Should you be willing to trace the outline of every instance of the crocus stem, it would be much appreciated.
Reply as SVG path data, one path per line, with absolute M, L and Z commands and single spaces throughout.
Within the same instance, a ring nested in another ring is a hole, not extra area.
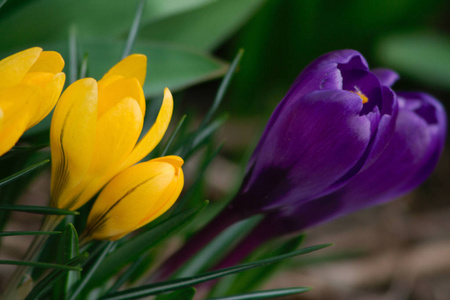
M 18 266 L 12 275 L 3 295 L 3 299 L 8 300 L 16 300 L 18 299 L 14 292 L 15 292 L 22 282 L 22 280 L 29 268 L 28 266 Z M 22 260 L 25 261 L 30 261 L 36 258 L 49 236 L 50 235 L 37 235 L 32 242 L 24 256 Z M 64 217 L 59 215 L 46 215 L 44 219 L 43 223 L 41 227 L 41 231 L 51 231 L 56 228 L 59 223 Z
M 239 215 L 226 208 L 218 215 L 192 237 L 178 250 L 164 262 L 153 277 L 153 281 L 161 281 L 166 279 L 182 266 L 187 261 L 191 258 L 216 237 L 220 233 L 231 225 L 245 218 L 245 216 Z

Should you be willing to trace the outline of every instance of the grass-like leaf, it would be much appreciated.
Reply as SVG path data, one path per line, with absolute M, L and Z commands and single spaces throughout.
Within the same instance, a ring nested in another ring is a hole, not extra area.
M 170 136 L 162 152 L 161 151 L 161 156 L 165 156 L 167 153 L 175 138 L 182 127 L 186 119 L 186 115 L 183 115 L 176 127 Z
M 213 115 L 216 111 L 222 101 L 226 91 L 227 91 L 230 82 L 243 55 L 244 51 L 243 49 L 240 49 L 230 65 L 226 74 L 222 81 L 214 100 L 213 103 L 208 111 L 201 124 L 199 128 L 203 128 L 211 119 Z
M 19 205 L 0 205 L 0 210 L 17 211 L 31 213 L 39 214 L 52 215 L 77 215 L 80 214 L 76 211 L 67 210 L 63 209 L 56 208 L 43 206 Z
M 256 290 L 268 279 L 278 270 L 283 263 L 281 260 L 280 262 L 272 264 L 256 269 L 251 270 L 241 274 L 238 274 L 233 282 L 232 286 L 226 292 L 232 294 L 237 294 L 242 293 L 246 291 Z M 254 259 L 260 259 L 280 255 L 291 252 L 299 248 L 304 239 L 304 235 L 301 235 L 284 242 L 283 244 L 275 249 L 271 248 L 267 249 L 263 249 L 257 256 L 251 255 Z M 216 295 L 221 295 L 224 293 L 217 293 Z
M 69 57 L 69 82 L 71 83 L 75 82 L 78 78 L 78 58 L 77 54 L 78 50 L 77 39 L 77 29 L 74 23 L 69 28 L 68 33 L 69 37 L 68 41 Z
M 184 288 L 186 289 L 179 290 L 171 293 L 160 295 L 154 300 L 171 300 L 175 299 L 184 300 L 192 300 L 195 295 L 196 291 L 196 289 L 194 288 Z
M 10 236 L 14 236 L 33 235 L 57 235 L 61 233 L 60 231 L 6 231 L 4 232 L 0 232 L 0 237 Z
M 47 144 L 38 144 L 40 145 L 28 146 L 16 146 L 14 147 L 5 154 L 4 155 L 0 157 L 0 161 L 9 159 L 10 157 L 15 155 L 18 154 L 29 152 L 33 152 L 44 148 L 50 146 Z
M 79 244 L 77 231 L 73 225 L 70 223 L 65 226 L 63 231 L 59 239 L 58 243 L 57 262 L 62 264 L 66 263 L 79 255 Z M 78 281 L 80 277 L 80 272 L 71 272 L 62 275 L 60 279 L 57 280 L 53 289 L 53 299 L 65 299 L 67 295 L 74 283 Z
M 0 0 L 0 8 L 5 4 L 7 0 Z
M 64 270 L 69 270 L 80 271 L 83 270 L 79 267 L 64 265 L 50 263 L 46 263 L 30 261 L 26 261 L 6 260 L 0 260 L 0 264 L 16 265 L 27 266 L 43 268 L 55 269 Z
M 74 290 L 70 296 L 69 300 L 73 300 L 77 299 L 78 295 L 81 293 L 95 273 L 95 271 L 111 249 L 114 244 L 114 242 L 107 242 L 103 249 L 97 258 L 95 262 L 91 267 L 87 273 L 83 276 L 81 280 L 76 286 Z
M 44 166 L 49 163 L 49 161 L 51 160 L 47 159 L 43 161 L 42 161 L 24 169 L 10 176 L 0 180 L 0 187 L 9 183 L 20 178 L 21 177 L 39 168 Z
M 209 300 L 243 300 L 264 299 L 272 299 L 276 297 L 280 297 L 285 296 L 302 293 L 312 290 L 310 287 L 296 287 L 298 288 L 293 288 L 277 289 L 262 291 L 253 292 L 230 296 L 222 297 L 209 298 Z
M 140 23 L 141 23 L 142 15 L 146 1 L 144 0 L 140 0 L 138 4 L 130 30 L 124 50 L 122 54 L 122 59 L 126 57 L 130 54 L 137 36 L 138 31 Z
M 199 213 L 207 206 L 207 201 L 201 205 L 181 212 L 172 216 L 163 222 L 143 233 L 133 238 L 119 247 L 109 255 L 106 258 L 99 267 L 93 279 L 89 284 L 95 286 L 101 284 L 119 271 L 128 264 L 142 255 L 152 247 L 164 240 L 189 223 Z
M 211 280 L 228 275 L 238 273 L 246 270 L 273 263 L 289 258 L 305 254 L 322 249 L 331 245 L 332 244 L 323 244 L 305 248 L 286 254 L 258 261 L 223 269 L 206 273 L 196 276 L 172 280 L 164 282 L 151 284 L 114 293 L 114 294 L 104 296 L 102 299 L 115 300 L 134 299 L 151 295 L 155 295 L 188 287 L 203 282 Z
M 55 270 L 50 273 L 44 278 L 40 281 L 38 283 L 32 290 L 24 300 L 31 300 L 38 299 L 42 295 L 46 293 L 53 285 L 59 279 L 69 271 L 67 270 Z M 88 253 L 85 252 L 67 262 L 68 265 L 77 265 L 88 257 Z

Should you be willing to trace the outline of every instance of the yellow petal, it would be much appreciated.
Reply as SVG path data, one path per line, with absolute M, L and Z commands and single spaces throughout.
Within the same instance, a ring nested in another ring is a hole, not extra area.
M 84 180 L 77 185 L 77 203 L 85 203 L 98 193 L 101 188 L 118 173 L 118 169 L 124 160 L 129 154 L 136 143 L 142 129 L 143 121 L 139 106 L 135 100 L 131 98 L 125 98 L 108 111 L 98 120 L 94 151 L 92 161 Z
M 14 146 L 26 129 L 31 117 L 36 111 L 38 103 L 38 98 L 40 94 L 37 88 L 23 84 L 18 84 L 11 88 L 1 89 L 0 92 L 0 105 L 2 112 L 2 128 L 0 131 L 0 155 L 4 154 Z
M 17 53 L 10 56 L 0 61 L 0 88 L 9 87 L 19 83 L 37 60 L 39 56 L 42 51 L 42 49 L 38 47 L 34 47 Z
M 30 72 L 43 72 L 54 73 L 52 74 L 58 73 L 62 71 L 64 67 L 64 61 L 61 55 L 58 53 L 54 51 L 43 51 L 40 55 L 36 62 L 33 65 L 29 71 Z
M 167 129 L 171 119 L 173 110 L 173 99 L 169 89 L 166 88 L 162 105 L 156 120 L 154 124 L 146 134 L 138 143 L 127 159 L 122 165 L 121 170 L 122 170 L 136 163 L 142 159 L 152 151 L 157 145 L 161 140 L 165 133 Z
M 0 106 L 0 133 L 3 127 L 3 121 L 4 115 L 3 110 Z
M 97 84 L 95 80 L 91 78 L 86 78 L 77 81 L 70 85 L 63 94 L 55 109 L 52 120 L 50 137 L 52 158 L 52 181 L 51 185 L 52 201 L 52 205 L 61 208 L 68 208 L 73 207 L 75 200 L 71 194 L 71 190 L 83 179 L 90 165 L 94 148 L 97 119 Z
M 105 86 L 99 85 L 99 90 L 98 111 L 99 117 L 105 113 L 109 109 L 115 105 L 123 99 L 129 97 L 137 100 L 139 104 L 142 117 L 145 113 L 145 97 L 141 86 L 136 78 L 121 78 L 115 80 L 111 83 Z
M 65 82 L 65 73 L 59 73 L 55 75 L 53 73 L 41 72 L 32 72 L 27 74 L 21 82 L 38 87 L 41 95 L 39 99 L 38 98 L 39 103 L 38 108 L 27 127 L 27 129 L 30 128 L 40 122 L 43 118 L 49 114 L 55 105 L 59 97 Z
M 162 160 L 152 160 L 147 162 L 136 165 L 127 169 L 115 177 L 103 190 L 95 202 L 88 219 L 88 230 L 94 239 L 106 239 L 115 240 L 144 225 L 153 220 L 170 208 L 178 197 L 183 186 L 184 179 L 182 169 L 177 165 L 173 165 Z
M 132 54 L 122 60 L 118 63 L 105 74 L 102 80 L 109 76 L 116 75 L 124 76 L 126 78 L 130 78 L 134 77 L 137 78 L 141 86 L 143 86 L 145 81 L 147 66 L 147 59 L 145 55 L 139 54 Z

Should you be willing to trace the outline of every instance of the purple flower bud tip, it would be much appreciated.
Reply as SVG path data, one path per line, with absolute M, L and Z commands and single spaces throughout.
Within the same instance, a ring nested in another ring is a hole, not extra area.
M 391 87 L 398 78 L 396 73 L 387 69 L 369 70 L 367 62 L 361 54 L 353 50 L 342 50 L 326 54 L 313 61 L 297 78 L 284 98 L 274 111 L 250 160 L 244 181 L 239 192 L 228 208 L 234 211 L 248 215 L 260 212 L 284 210 L 303 205 L 318 206 L 317 200 L 347 191 L 359 196 L 352 197 L 352 201 L 333 205 L 344 206 L 349 211 L 397 196 L 422 182 L 431 172 L 442 150 L 446 123 L 444 110 L 440 104 L 429 95 L 417 93 L 403 93 L 396 96 Z M 393 172 L 402 174 L 402 187 L 393 180 L 379 180 L 377 174 L 389 166 L 393 169 L 382 176 Z M 383 196 L 369 201 L 368 196 L 374 189 L 384 191 Z M 369 204 L 349 204 L 366 199 Z M 418 161 L 412 165 L 411 160 Z

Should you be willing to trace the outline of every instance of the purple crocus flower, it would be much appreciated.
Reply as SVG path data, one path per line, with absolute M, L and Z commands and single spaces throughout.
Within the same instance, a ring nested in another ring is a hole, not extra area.
M 293 204 L 268 214 L 264 219 L 230 255 L 218 267 L 230 266 L 238 262 L 264 242 L 273 238 L 302 231 L 316 225 L 359 210 L 387 202 L 404 195 L 418 186 L 430 175 L 436 165 L 444 147 L 446 131 L 446 118 L 445 111 L 441 104 L 430 95 L 423 93 L 403 93 L 398 93 L 399 111 L 393 136 L 385 149 L 374 163 L 353 177 L 343 186 L 332 193 L 305 203 Z
M 244 182 L 238 194 L 230 204 L 231 208 L 241 214 L 250 214 L 282 208 L 287 205 L 303 203 L 334 191 L 344 184 L 361 170 L 371 165 L 385 148 L 392 136 L 398 109 L 397 99 L 390 87 L 398 75 L 390 70 L 380 70 L 370 71 L 366 61 L 361 54 L 353 50 L 340 50 L 323 55 L 310 64 L 298 77 L 272 115 L 260 140 L 249 162 Z
M 258 213 L 270 214 L 290 207 L 308 203 L 312 200 L 322 197 L 339 189 L 359 173 L 369 168 L 377 159 L 385 149 L 392 137 L 398 112 L 397 97 L 390 87 L 398 77 L 395 72 L 383 69 L 370 71 L 367 62 L 359 52 L 352 50 L 342 50 L 325 54 L 314 61 L 299 75 L 284 98 L 276 108 L 249 162 L 243 183 L 238 193 L 228 206 L 202 230 L 187 242 L 180 251 L 171 257 L 160 269 L 159 278 L 164 278 L 170 274 L 224 229 L 235 222 Z

